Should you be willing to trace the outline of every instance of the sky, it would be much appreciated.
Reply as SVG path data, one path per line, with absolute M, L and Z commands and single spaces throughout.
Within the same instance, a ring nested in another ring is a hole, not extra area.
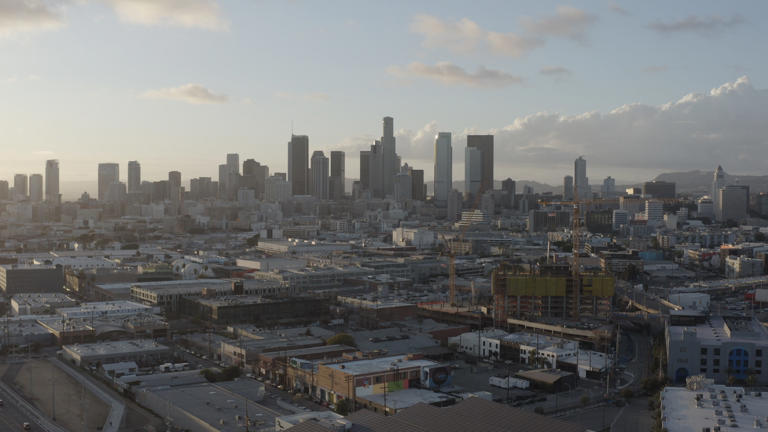
M 310 151 L 346 150 L 348 177 L 358 177 L 358 154 L 381 135 L 381 117 L 394 116 L 399 155 L 432 179 L 435 134 L 439 131 L 453 132 L 454 180 L 462 179 L 466 134 L 495 134 L 495 178 L 531 179 L 557 185 L 573 169 L 573 159 L 584 154 L 592 184 L 609 175 L 621 182 L 643 181 L 663 172 L 713 168 L 720 163 L 728 173 L 768 175 L 768 59 L 765 55 L 768 36 L 761 23 L 768 10 L 764 1 L 584 1 L 443 1 L 155 0 L 0 0 L 0 179 L 12 179 L 14 173 L 43 173 L 45 159 L 59 158 L 62 182 L 95 182 L 98 162 L 119 162 L 124 181 L 129 160 L 139 160 L 144 180 L 166 179 L 168 170 L 181 170 L 184 179 L 216 175 L 228 152 L 269 165 L 271 173 L 287 170 L 287 145 L 291 132 L 310 136 Z

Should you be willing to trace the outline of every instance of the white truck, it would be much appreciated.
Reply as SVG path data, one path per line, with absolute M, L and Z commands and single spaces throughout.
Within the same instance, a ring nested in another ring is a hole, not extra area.
M 489 385 L 505 389 L 511 388 L 528 389 L 530 386 L 530 382 L 526 380 L 518 378 L 512 377 L 499 377 L 493 376 L 489 378 Z

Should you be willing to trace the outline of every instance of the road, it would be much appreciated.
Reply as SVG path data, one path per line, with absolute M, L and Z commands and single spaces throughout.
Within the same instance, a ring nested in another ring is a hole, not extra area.
M 0 397 L 4 402 L 4 406 L 0 408 L 0 430 L 7 431 L 22 431 L 22 426 L 24 422 L 29 422 L 35 431 L 42 430 L 40 426 L 35 422 L 9 397 L 2 391 L 0 391 Z

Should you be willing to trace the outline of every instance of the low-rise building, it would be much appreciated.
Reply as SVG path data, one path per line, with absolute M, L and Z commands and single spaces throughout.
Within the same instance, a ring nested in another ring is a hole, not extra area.
M 171 349 L 150 339 L 134 339 L 136 340 L 108 341 L 98 343 L 63 345 L 61 354 L 64 359 L 72 361 L 75 365 L 84 367 L 93 365 L 134 361 L 140 365 L 149 365 L 161 363 L 170 359 L 171 355 Z
M 0 289 L 7 296 L 23 293 L 39 293 L 62 292 L 64 287 L 64 280 L 62 268 L 50 265 L 31 265 L 14 264 L 10 265 L 0 265 Z
M 11 307 L 15 315 L 53 314 L 56 309 L 64 307 L 76 306 L 77 301 L 63 293 L 30 293 L 28 294 L 16 294 L 11 299 Z

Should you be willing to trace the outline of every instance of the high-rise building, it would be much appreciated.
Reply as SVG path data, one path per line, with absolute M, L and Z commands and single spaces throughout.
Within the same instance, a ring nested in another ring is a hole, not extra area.
M 465 149 L 465 196 L 467 197 L 476 196 L 482 192 L 482 154 L 479 148 L 467 146 Z
M 329 160 L 322 151 L 315 151 L 312 156 L 311 163 L 312 186 L 313 185 L 312 195 L 319 199 L 329 199 Z
M 612 226 L 613 230 L 619 230 L 623 226 L 627 226 L 629 223 L 629 213 L 625 210 L 613 210 L 612 215 Z
M 404 202 L 412 199 L 412 192 L 413 190 L 412 179 L 409 166 L 405 164 L 394 178 L 394 199 L 398 202 Z
M 650 181 L 644 183 L 642 187 L 642 194 L 645 198 L 674 199 L 676 196 L 676 185 L 674 182 L 658 181 Z
M 269 169 L 267 165 L 262 165 L 253 159 L 248 159 L 243 162 L 243 169 L 240 181 L 240 187 L 250 189 L 254 191 L 254 196 L 258 199 L 262 199 L 264 193 L 266 180 L 269 176 Z
M 60 204 L 60 193 L 59 170 L 59 160 L 46 160 L 45 177 L 45 196 L 46 201 L 52 204 Z
M 265 200 L 269 202 L 280 202 L 286 200 L 291 196 L 292 192 L 291 184 L 286 179 L 286 173 L 276 173 L 266 180 L 265 189 Z
M 28 198 L 28 184 L 29 182 L 27 174 L 16 174 L 14 177 L 14 198 L 18 200 L 23 200 Z
M 712 187 L 712 196 L 713 206 L 715 213 L 715 217 L 718 221 L 722 220 L 719 213 L 720 203 L 719 204 L 720 194 L 720 189 L 725 186 L 725 173 L 722 167 L 719 164 L 714 173 Z
M 228 175 L 228 169 L 226 164 L 218 164 L 218 197 L 223 200 L 226 196 L 226 187 Z
M 172 171 L 168 173 L 168 193 L 169 199 L 173 205 L 178 206 L 183 200 L 183 192 L 182 185 L 181 172 L 177 171 Z
M 493 190 L 494 186 L 494 135 L 467 135 L 467 147 L 476 148 L 480 153 L 481 162 L 480 175 L 480 190 L 477 192 L 481 194 L 487 191 Z
M 563 199 L 569 201 L 573 200 L 574 188 L 573 177 L 569 175 L 566 175 L 563 180 L 563 189 L 562 191 Z
M 601 190 L 601 197 L 604 199 L 608 199 L 612 198 L 615 194 L 615 180 L 610 175 L 604 179 Z
M 309 158 L 308 135 L 292 135 L 291 140 L 288 144 L 288 181 L 291 183 L 293 195 L 305 195 L 309 194 L 309 179 L 308 175 L 309 163 Z
M 140 192 L 141 184 L 141 167 L 139 161 L 128 161 L 128 168 L 127 193 L 135 193 Z
M 370 190 L 370 168 L 371 150 L 364 150 L 360 152 L 360 171 L 359 175 L 361 188 L 365 190 Z
M 741 222 L 747 219 L 749 206 L 749 186 L 745 185 L 727 185 L 719 190 L 719 194 L 718 202 L 719 208 L 716 208 L 716 215 L 719 215 L 718 221 L 725 221 Z
M 396 152 L 396 139 L 394 135 L 393 117 L 385 116 L 382 121 L 383 125 L 383 133 L 381 138 L 382 152 L 383 159 L 382 160 L 383 186 L 384 195 L 392 194 L 394 190 L 394 177 L 400 170 L 400 162 Z
M 119 183 L 119 164 L 115 163 L 100 163 L 98 166 L 98 200 L 103 201 L 105 200 L 112 184 Z
M 504 199 L 503 204 L 505 208 L 514 208 L 516 195 L 516 182 L 510 178 L 504 179 L 501 184 L 502 190 L 504 194 Z
M 11 199 L 10 198 L 10 192 L 9 185 L 8 181 L 4 180 L 0 180 L 0 201 L 7 200 Z
M 646 200 L 645 205 L 645 219 L 649 222 L 659 222 L 664 220 L 663 202 L 656 200 Z
M 574 198 L 578 198 L 578 200 L 587 200 L 591 199 L 591 190 L 587 175 L 587 161 L 581 156 L 574 161 Z
M 239 155 L 236 153 L 229 153 L 226 157 L 226 183 L 225 187 L 226 193 L 226 197 L 228 200 L 232 200 L 236 198 L 236 194 L 239 187 L 240 173 Z
M 29 197 L 32 202 L 42 202 L 43 198 L 43 176 L 40 174 L 32 174 L 29 178 Z
M 419 170 L 410 168 L 410 173 L 412 185 L 412 199 L 418 201 L 426 201 L 426 186 L 424 182 L 424 170 Z
M 435 138 L 434 161 L 434 199 L 439 202 L 446 202 L 449 194 L 453 187 L 452 168 L 452 138 L 450 132 L 439 132 Z
M 330 156 L 330 177 L 329 184 L 330 192 L 329 190 L 330 199 L 335 200 L 339 200 L 343 198 L 345 194 L 345 153 L 342 151 L 331 151 Z

